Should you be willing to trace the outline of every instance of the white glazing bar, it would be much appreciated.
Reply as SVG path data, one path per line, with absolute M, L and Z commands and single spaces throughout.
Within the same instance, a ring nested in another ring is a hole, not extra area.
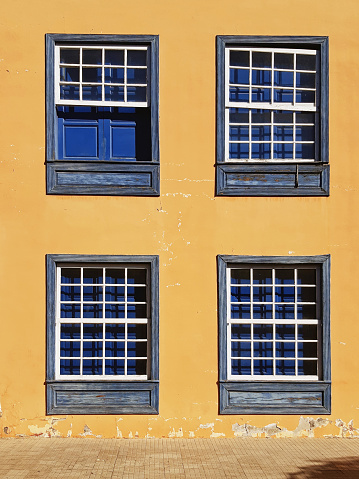
M 261 52 L 265 52 L 286 53 L 295 53 L 309 55 L 316 55 L 316 50 L 312 49 L 302 49 L 296 48 L 298 49 L 288 48 L 280 48 L 272 47 L 274 48 L 258 47 L 230 47 L 226 49 L 229 49 L 235 51 L 240 51 Z
M 126 47 L 124 50 L 124 102 L 127 103 L 127 51 L 128 51 Z M 126 269 L 127 271 L 127 268 Z
M 101 75 L 102 75 L 101 80 L 101 96 L 103 103 L 105 100 L 105 89 L 104 85 L 105 81 L 105 48 L 103 47 L 101 48 L 102 56 Z

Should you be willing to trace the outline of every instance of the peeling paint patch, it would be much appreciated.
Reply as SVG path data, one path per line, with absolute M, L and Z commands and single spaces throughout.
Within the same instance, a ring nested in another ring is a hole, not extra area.
M 93 437 L 100 438 L 103 436 L 101 435 L 94 435 L 91 429 L 85 424 L 84 427 L 84 432 L 79 434 L 81 435 L 79 436 L 86 437 L 91 436 Z
M 172 431 L 169 432 L 168 435 L 169 438 L 175 438 L 173 437 L 182 438 L 183 436 L 183 432 L 182 428 L 179 428 L 177 432 L 174 427 L 172 430 Z
M 225 436 L 225 434 L 223 433 L 218 433 L 212 432 L 210 436 L 210 438 L 226 437 Z
M 61 437 L 61 433 L 54 427 L 58 421 L 58 419 L 48 419 L 46 426 L 40 427 L 37 425 L 28 425 L 28 428 L 32 436 L 43 437 Z
M 359 438 L 359 429 L 354 427 L 353 419 L 346 423 L 340 419 L 335 420 L 335 425 L 340 429 L 339 431 L 339 435 L 337 436 L 324 436 L 327 437 L 336 437 Z
M 199 428 L 203 429 L 207 429 L 212 428 L 214 427 L 214 423 L 207 423 L 205 424 L 201 424 L 200 423 Z
M 280 428 L 276 422 L 263 427 L 257 427 L 246 423 L 242 425 L 236 423 L 232 425 L 232 429 L 236 437 L 283 437 L 287 438 L 292 437 L 314 437 L 314 429 L 326 426 L 332 422 L 327 419 L 321 418 L 316 419 L 300 417 L 298 426 L 295 430 L 291 431 L 285 428 Z
M 187 437 L 191 438 L 195 438 L 195 434 L 194 431 L 189 431 L 189 436 Z

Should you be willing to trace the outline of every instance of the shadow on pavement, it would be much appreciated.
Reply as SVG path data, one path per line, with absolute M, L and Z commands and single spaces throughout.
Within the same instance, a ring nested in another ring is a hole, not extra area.
M 316 461 L 311 465 L 300 467 L 298 472 L 288 474 L 287 479 L 337 479 L 345 478 L 354 479 L 359 479 L 359 457 L 350 457 L 327 460 L 325 461 Z

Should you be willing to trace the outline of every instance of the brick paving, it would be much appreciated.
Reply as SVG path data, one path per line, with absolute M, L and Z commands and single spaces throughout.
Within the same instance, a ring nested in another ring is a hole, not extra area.
M 27 438 L 9 439 L 0 439 L 0 479 L 65 478 L 108 478 L 112 479 L 203 478 L 236 478 L 339 479 L 346 478 L 359 479 L 359 439 L 309 439 L 305 438 L 277 439 L 238 438 L 234 439 L 125 439 Z

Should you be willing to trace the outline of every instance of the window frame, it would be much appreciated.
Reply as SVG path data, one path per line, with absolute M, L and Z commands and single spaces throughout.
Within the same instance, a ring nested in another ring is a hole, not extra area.
M 331 414 L 331 376 L 330 353 L 330 255 L 306 256 L 248 256 L 218 255 L 217 259 L 218 277 L 218 298 L 219 340 L 218 344 L 219 352 L 219 414 Z M 321 326 L 321 354 L 318 358 L 321 365 L 321 376 L 319 380 L 291 379 L 278 380 L 271 378 L 265 381 L 262 376 L 259 380 L 247 379 L 228 379 L 228 351 L 229 339 L 227 334 L 228 322 L 227 318 L 228 302 L 228 293 L 227 270 L 231 267 L 236 267 L 241 265 L 266 266 L 272 267 L 284 265 L 288 266 L 311 265 L 319 268 L 321 277 L 320 292 Z
M 159 410 L 159 257 L 155 255 L 151 256 L 101 255 L 74 255 L 48 254 L 46 258 L 47 270 L 47 353 L 46 376 L 46 394 L 47 414 L 158 414 Z M 56 354 L 58 350 L 56 342 L 56 312 L 58 295 L 57 274 L 57 267 L 76 264 L 81 266 L 112 265 L 116 264 L 116 267 L 142 265 L 149 269 L 150 282 L 149 286 L 150 306 L 148 345 L 150 358 L 148 358 L 148 379 L 116 379 L 112 378 L 95 380 L 92 375 L 90 380 L 82 376 L 76 376 L 72 379 L 61 379 L 56 376 Z
M 217 52 L 217 131 L 216 154 L 216 195 L 221 196 L 329 196 L 328 113 L 328 37 L 292 36 L 241 36 L 219 35 L 216 40 Z M 317 128 L 320 138 L 315 140 L 315 147 L 319 155 L 319 160 L 311 163 L 299 162 L 264 162 L 260 160 L 256 162 L 226 161 L 226 86 L 226 50 L 231 47 L 247 48 L 312 48 L 318 51 L 320 64 L 318 93 L 320 97 L 318 108 L 319 118 Z
M 46 166 L 47 194 L 74 195 L 142 196 L 160 196 L 159 132 L 159 35 L 109 35 L 65 34 L 46 34 Z M 148 67 L 148 82 L 147 86 L 151 125 L 151 161 L 136 162 L 132 161 L 75 160 L 71 161 L 57 159 L 57 117 L 55 99 L 55 83 L 57 75 L 55 75 L 55 49 L 59 44 L 63 45 L 74 46 L 98 45 L 100 47 L 105 45 L 134 46 L 147 46 L 150 60 Z

